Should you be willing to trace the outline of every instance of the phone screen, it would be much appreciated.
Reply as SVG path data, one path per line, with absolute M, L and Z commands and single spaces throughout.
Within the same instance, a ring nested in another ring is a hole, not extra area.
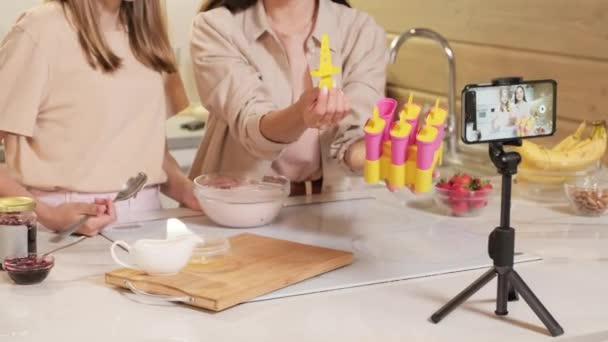
M 545 81 L 533 81 L 512 85 L 481 85 L 467 86 L 463 94 L 463 140 L 467 143 L 478 143 L 513 140 L 513 139 L 549 136 L 555 134 L 556 114 L 556 82 L 551 80 Z

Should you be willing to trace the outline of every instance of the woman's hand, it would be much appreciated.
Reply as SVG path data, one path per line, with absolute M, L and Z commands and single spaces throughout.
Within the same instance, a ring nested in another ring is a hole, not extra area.
M 327 89 L 312 88 L 305 91 L 300 97 L 298 101 L 286 108 L 278 111 L 271 112 L 263 116 L 260 122 L 260 130 L 263 136 L 267 139 L 274 142 L 285 144 L 289 144 L 294 142 L 309 128 L 322 128 L 338 124 L 351 110 L 350 102 L 346 95 L 339 89 L 332 88 L 331 90 Z
M 43 205 L 39 211 L 39 218 L 41 223 L 46 227 L 56 232 L 60 232 L 66 229 L 70 225 L 81 219 L 83 215 L 91 217 L 79 228 L 78 233 L 88 236 L 92 236 L 96 235 L 108 225 L 116 221 L 116 212 L 114 204 L 110 199 L 95 199 L 95 203 L 67 203 L 54 207 Z
M 203 211 L 197 199 L 194 194 L 194 183 L 185 177 L 182 187 L 180 199 L 180 203 L 184 206 L 190 209 L 198 211 Z
M 295 105 L 298 111 L 301 115 L 304 123 L 307 128 L 319 128 L 336 125 L 349 113 L 351 109 L 350 102 L 348 98 L 341 89 L 334 88 L 330 89 L 324 88 L 315 88 L 307 90 L 303 93 L 298 101 Z

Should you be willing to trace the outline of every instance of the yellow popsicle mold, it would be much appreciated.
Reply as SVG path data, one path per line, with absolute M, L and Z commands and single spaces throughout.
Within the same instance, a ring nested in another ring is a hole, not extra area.
M 394 187 L 400 188 L 404 186 L 405 186 L 406 167 L 405 164 L 403 165 L 391 165 L 391 167 L 388 180 L 390 185 Z
M 374 107 L 373 115 L 371 119 L 368 120 L 364 128 L 366 133 L 371 134 L 377 134 L 381 133 L 384 130 L 386 123 L 381 117 L 380 119 L 379 111 L 378 107 Z
M 392 146 L 391 141 L 386 141 L 383 143 L 383 147 L 382 154 L 384 156 L 391 157 L 392 150 Z
M 406 120 L 410 121 L 414 120 L 418 118 L 421 111 L 422 110 L 420 106 L 413 104 L 412 105 L 405 108 L 400 112 L 400 116 L 404 116 Z
M 437 99 L 434 107 L 429 114 L 426 119 L 426 124 L 428 125 L 435 126 L 439 126 L 445 123 L 445 121 L 447 117 L 447 111 L 439 107 L 439 100 Z
M 403 138 L 409 136 L 412 129 L 412 125 L 407 122 L 406 121 L 405 115 L 401 111 L 399 121 L 397 122 L 391 130 L 390 135 L 397 138 Z
M 418 169 L 416 170 L 415 185 L 414 187 L 416 192 L 424 193 L 428 192 L 432 189 L 432 185 L 433 181 L 432 182 L 433 173 L 438 161 L 440 154 L 437 152 L 435 152 L 433 160 L 432 165 L 428 170 L 422 170 Z
M 332 58 L 330 48 L 329 36 L 327 34 L 323 34 L 321 44 L 319 69 L 310 71 L 312 76 L 320 78 L 319 84 L 319 88 L 333 88 L 334 84 L 334 81 L 332 76 L 341 72 L 341 68 L 336 66 L 332 65 Z
M 415 179 L 415 191 L 418 192 L 423 193 L 428 192 L 431 190 L 433 170 L 432 168 L 428 170 L 417 170 L 417 173 Z
M 408 148 L 408 156 L 407 160 L 405 164 L 405 185 L 414 185 L 416 180 L 417 164 L 417 146 L 411 144 Z
M 382 154 L 380 158 L 380 178 L 383 179 L 388 179 L 392 163 L 391 152 L 392 154 L 391 146 L 391 142 L 386 140 L 383 144 Z
M 419 132 L 417 136 L 417 140 L 422 142 L 429 143 L 434 141 L 437 137 L 439 133 L 438 129 L 432 126 L 424 126 Z
M 373 161 L 366 160 L 365 164 L 364 173 L 364 178 L 367 183 L 371 184 L 375 184 L 379 182 L 380 180 L 380 162 L 379 160 Z
M 421 107 L 413 103 L 413 93 L 410 93 L 410 95 L 408 99 L 408 102 L 401 111 L 400 114 L 400 118 L 402 118 L 405 120 L 410 121 L 414 120 L 418 118 L 422 109 Z
M 390 155 L 387 155 L 383 154 L 380 159 L 380 175 L 381 179 L 388 179 L 390 171 L 390 169 L 392 165 L 392 160 Z

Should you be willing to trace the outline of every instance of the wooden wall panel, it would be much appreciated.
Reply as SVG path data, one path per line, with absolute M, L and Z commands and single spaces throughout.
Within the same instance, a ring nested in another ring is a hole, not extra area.
M 558 113 L 561 117 L 592 119 L 608 118 L 608 62 L 518 51 L 455 42 L 451 44 L 456 57 L 457 79 L 457 89 L 458 97 L 465 84 L 486 82 L 498 76 L 515 76 L 524 75 L 528 79 L 543 79 L 552 78 L 558 80 Z M 403 45 L 396 64 L 390 67 L 388 76 L 389 84 L 407 88 L 416 88 L 432 93 L 447 94 L 447 62 L 439 46 L 429 40 L 413 40 Z M 392 35 L 387 38 L 392 41 Z
M 481 45 L 502 47 L 564 55 L 589 57 L 599 59 L 608 59 L 608 0 L 511 0 L 507 1 L 483 0 L 351 0 L 353 6 L 368 12 L 390 32 L 397 33 L 413 27 L 427 27 L 438 31 L 452 41 L 464 42 Z
M 553 144 L 572 132 L 582 120 L 608 119 L 608 0 L 512 0 L 508 1 L 482 0 L 350 0 L 353 6 L 370 13 L 387 31 L 387 40 L 391 41 L 396 34 L 414 27 L 425 27 L 436 31 L 450 40 L 456 56 L 457 78 L 457 99 L 465 84 L 483 82 L 502 76 L 522 76 L 528 79 L 541 79 L 550 78 L 558 80 L 558 133 L 553 137 L 543 139 L 545 144 Z M 404 102 L 410 91 L 414 91 L 422 102 L 431 104 L 438 95 L 444 102 L 447 91 L 447 63 L 440 48 L 433 42 L 425 40 L 411 40 L 401 49 L 397 63 L 389 67 L 388 78 L 388 94 Z

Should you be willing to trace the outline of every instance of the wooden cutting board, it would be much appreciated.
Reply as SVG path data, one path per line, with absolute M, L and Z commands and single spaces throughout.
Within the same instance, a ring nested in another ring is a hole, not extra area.
M 354 261 L 352 253 L 282 240 L 246 233 L 230 238 L 231 255 L 205 264 L 189 264 L 178 274 L 170 276 L 150 276 L 140 271 L 129 269 L 119 269 L 106 274 L 106 284 L 127 288 L 126 280 L 139 290 L 158 295 L 190 297 L 186 304 L 192 305 L 214 311 L 219 311 L 304 280 L 350 264 Z

